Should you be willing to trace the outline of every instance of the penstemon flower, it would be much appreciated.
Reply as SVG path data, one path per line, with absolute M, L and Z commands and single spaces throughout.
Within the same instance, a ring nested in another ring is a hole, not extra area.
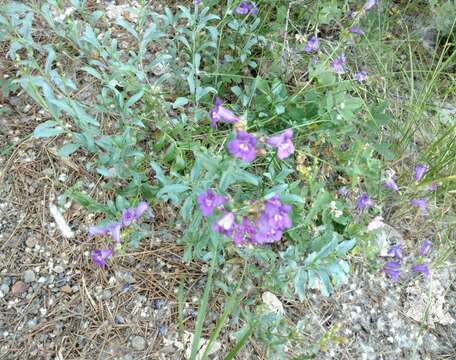
M 427 172 L 428 168 L 429 167 L 425 164 L 418 164 L 415 169 L 415 181 L 417 181 L 417 182 L 421 180 L 426 172 Z
M 429 276 L 429 268 L 427 264 L 415 264 L 412 268 L 412 272 L 420 273 L 423 274 L 423 275 L 426 280 Z
M 357 81 L 361 83 L 368 79 L 368 73 L 366 71 L 362 70 L 362 71 L 355 73 L 354 78 Z
M 95 236 L 104 236 L 108 234 L 112 237 L 115 242 L 120 242 L 120 231 L 122 227 L 122 222 L 119 222 L 115 223 L 109 224 L 105 226 L 89 226 L 88 230 L 89 238 L 91 238 Z
M 365 191 L 356 201 L 356 208 L 359 212 L 360 211 L 366 208 L 371 208 L 374 206 L 374 202 L 370 199 L 367 193 Z
M 197 201 L 199 205 L 202 214 L 206 217 L 212 215 L 214 209 L 226 203 L 229 200 L 225 197 L 217 194 L 211 189 L 208 189 L 207 192 L 201 194 L 197 197 Z
M 244 131 L 238 131 L 235 138 L 228 143 L 228 150 L 230 154 L 239 159 L 247 163 L 252 162 L 256 157 L 256 137 Z
M 237 7 L 236 8 L 236 12 L 241 15 L 245 15 L 249 13 L 253 14 L 251 15 L 256 15 L 258 11 L 258 10 L 257 6 L 255 2 L 245 1 L 241 1 Z
M 432 248 L 432 243 L 428 240 L 426 238 L 420 248 L 419 255 L 423 257 L 429 254 Z
M 381 271 L 388 275 L 390 279 L 391 279 L 393 283 L 397 282 L 400 276 L 401 269 L 400 271 L 401 266 L 399 262 L 397 261 L 390 261 L 385 263 Z
M 331 62 L 331 65 L 333 69 L 336 73 L 341 74 L 345 73 L 345 71 L 344 67 L 346 59 L 344 54 L 342 53 L 341 55 Z
M 317 37 L 317 36 L 313 35 L 308 41 L 304 49 L 305 52 L 310 53 L 315 51 L 319 51 L 319 41 Z
M 212 230 L 215 232 L 229 236 L 232 234 L 235 228 L 235 217 L 233 212 L 227 212 L 221 217 L 212 224 Z
M 107 259 L 111 258 L 113 254 L 113 250 L 109 249 L 97 249 L 93 251 L 92 250 L 91 256 L 94 263 L 99 266 L 103 268 L 107 265 Z
M 360 27 L 356 26 L 353 26 L 349 28 L 348 31 L 353 34 L 361 36 L 365 34 L 364 33 L 362 29 Z
M 428 204 L 427 200 L 423 198 L 424 199 L 413 199 L 410 201 L 411 205 L 413 205 L 419 208 L 421 214 L 424 215 L 428 215 Z
M 292 141 L 293 135 L 293 130 L 290 128 L 278 135 L 270 137 L 266 140 L 266 143 L 271 146 L 277 148 L 277 157 L 282 160 L 282 159 L 286 158 L 291 155 L 294 151 L 294 146 Z
M 215 129 L 217 122 L 228 123 L 236 123 L 240 121 L 239 117 L 238 117 L 231 111 L 222 106 L 222 102 L 220 98 L 216 97 L 214 99 L 214 106 L 211 110 L 210 112 L 211 122 L 211 127 Z
M 394 179 L 390 178 L 392 179 L 387 179 L 383 184 L 385 188 L 388 188 L 396 192 L 399 192 L 399 188 L 394 180 Z
M 200 4 L 202 0 L 194 0 L 194 4 L 197 5 L 199 5 Z
M 400 245 L 394 245 L 389 248 L 387 252 L 387 255 L 391 256 L 399 260 L 402 260 L 403 258 L 402 250 Z

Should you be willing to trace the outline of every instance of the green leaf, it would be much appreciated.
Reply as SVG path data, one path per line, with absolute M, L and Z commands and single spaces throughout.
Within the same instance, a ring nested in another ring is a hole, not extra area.
M 58 154 L 63 157 L 67 157 L 79 149 L 80 145 L 80 144 L 73 143 L 69 143 L 67 144 L 66 144 L 62 147 L 59 149 Z
M 180 184 L 172 184 L 170 185 L 165 186 L 157 193 L 157 197 L 160 198 L 164 196 L 165 195 L 172 195 L 179 194 L 188 190 L 190 188 L 186 185 Z
M 308 277 L 307 275 L 307 271 L 303 268 L 299 268 L 299 269 L 296 274 L 294 280 L 294 284 L 295 294 L 297 294 L 301 302 L 302 301 L 303 301 L 305 297 L 305 290 Z
M 144 94 L 144 90 L 140 90 L 140 91 L 131 97 L 126 103 L 127 107 L 131 107 L 133 105 L 142 98 Z
M 178 97 L 173 104 L 173 108 L 175 109 L 179 107 L 181 107 L 189 103 L 189 100 L 185 97 Z
M 65 132 L 64 131 L 61 127 L 55 127 L 59 125 L 56 121 L 50 120 L 47 121 L 43 123 L 42 123 L 36 127 L 33 134 L 35 138 L 40 138 L 53 137 L 61 134 Z
M 125 29 L 132 35 L 137 39 L 139 39 L 139 36 L 137 32 L 129 22 L 122 17 L 121 17 L 117 19 L 117 24 L 124 28 Z
M 350 239 L 352 240 L 348 240 L 344 241 L 337 245 L 336 249 L 335 249 L 338 255 L 341 256 L 345 256 L 348 252 L 350 250 L 354 247 L 356 243 L 356 239 Z
M 240 181 L 249 183 L 255 186 L 259 186 L 261 182 L 261 179 L 257 176 L 250 173 L 242 169 L 238 169 L 233 175 L 233 177 L 236 181 Z

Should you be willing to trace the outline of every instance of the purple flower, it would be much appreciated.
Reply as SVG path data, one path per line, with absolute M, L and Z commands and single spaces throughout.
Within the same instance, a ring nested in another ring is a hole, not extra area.
M 149 213 L 152 217 L 154 216 L 151 212 L 149 206 L 146 201 L 141 201 L 134 210 L 135 210 L 135 217 L 137 221 L 140 218 L 144 212 L 148 211 Z
M 336 73 L 341 74 L 345 73 L 344 64 L 345 66 L 345 55 L 342 53 L 341 55 L 331 62 L 331 65 L 333 69 Z
M 194 0 L 194 4 L 197 5 L 199 5 L 200 4 L 202 0 Z
M 103 268 L 107 265 L 107 264 L 106 260 L 111 257 L 112 257 L 113 251 L 114 250 L 108 249 L 97 249 L 92 251 L 91 256 L 92 259 L 95 264 Z
M 362 29 L 360 27 L 356 26 L 353 26 L 349 28 L 348 31 L 353 34 L 361 36 L 365 34 L 364 33 Z
M 115 223 L 109 224 L 105 226 L 89 226 L 88 230 L 89 236 L 90 238 L 94 236 L 103 236 L 109 234 L 111 235 L 115 242 L 120 242 L 120 231 L 122 226 L 122 222 L 117 222 L 119 223 Z
M 228 123 L 235 123 L 240 121 L 239 117 L 238 117 L 231 111 L 222 106 L 222 102 L 220 98 L 216 97 L 214 99 L 214 106 L 211 110 L 210 112 L 211 122 L 211 127 L 215 129 L 217 122 Z
M 388 188 L 396 192 L 399 192 L 399 188 L 396 183 L 393 179 L 387 179 L 383 184 L 385 188 Z
M 304 49 L 305 52 L 310 53 L 314 51 L 319 51 L 319 41 L 317 37 L 317 36 L 313 35 L 308 41 Z
M 278 241 L 282 238 L 283 231 L 292 227 L 292 222 L 289 214 L 291 211 L 291 206 L 282 204 L 279 197 L 277 195 L 265 201 L 263 211 L 254 223 L 256 231 L 252 238 L 251 242 L 255 244 L 263 244 L 272 243 Z
M 241 1 L 237 7 L 236 8 L 236 12 L 241 15 L 245 15 L 249 13 L 253 14 L 251 15 L 256 15 L 258 11 L 257 7 L 255 2 L 245 1 Z
M 381 271 L 388 275 L 394 284 L 399 279 L 400 275 L 400 270 L 401 264 L 397 261 L 390 261 L 385 263 Z
M 403 258 L 402 250 L 400 245 L 394 245 L 389 248 L 387 252 L 387 255 L 392 256 L 397 259 L 400 260 Z
M 240 131 L 236 133 L 236 138 L 232 140 L 228 143 L 228 150 L 231 155 L 248 163 L 252 162 L 256 157 L 256 137 L 244 131 Z
M 199 205 L 202 214 L 206 217 L 212 215 L 214 208 L 215 208 L 226 203 L 229 200 L 225 197 L 217 194 L 211 189 L 208 189 L 207 192 L 201 194 L 197 197 L 197 201 Z
M 337 194 L 343 197 L 347 197 L 350 196 L 350 192 L 351 193 L 349 189 L 345 186 L 341 187 L 341 188 L 337 190 Z
M 227 212 L 221 217 L 212 224 L 212 230 L 215 232 L 229 236 L 232 234 L 235 228 L 235 220 L 234 213 L 232 212 Z
M 423 177 L 425 173 L 428 169 L 428 166 L 425 164 L 418 164 L 415 169 L 415 179 L 417 182 L 421 180 Z
M 255 233 L 255 228 L 252 223 L 249 219 L 248 217 L 244 217 L 241 222 L 240 225 L 235 228 L 233 236 L 233 241 L 236 246 L 240 246 L 242 243 L 247 242 L 251 242 Z
M 435 191 L 436 191 L 438 187 L 438 183 L 436 182 L 434 182 L 429 185 L 428 186 L 426 190 L 430 192 Z
M 428 213 L 428 204 L 426 199 L 413 199 L 410 201 L 411 205 L 418 207 L 422 215 L 427 215 Z
M 376 4 L 377 1 L 375 0 L 369 0 L 364 4 L 363 9 L 364 11 L 368 11 L 373 8 Z
M 294 152 L 294 146 L 292 141 L 293 135 L 293 131 L 290 127 L 280 134 L 275 136 L 269 137 L 266 141 L 267 144 L 278 149 L 277 154 L 278 158 L 282 160 L 290 155 Z
M 427 279 L 429 276 L 429 269 L 427 264 L 415 264 L 412 268 L 412 272 L 421 273 L 422 273 L 425 279 Z
M 365 191 L 356 201 L 356 209 L 360 211 L 366 208 L 371 208 L 374 206 L 374 202 L 370 199 L 367 193 Z
M 362 71 L 355 73 L 354 78 L 357 81 L 361 83 L 364 82 L 367 78 L 368 77 L 368 73 L 366 71 L 362 70 Z
M 132 208 L 128 208 L 128 209 L 123 210 L 122 215 L 122 224 L 125 226 L 129 226 L 135 219 L 136 221 L 136 210 Z
M 431 251 L 432 247 L 432 243 L 428 240 L 426 239 L 421 246 L 419 253 L 420 256 L 426 256 Z

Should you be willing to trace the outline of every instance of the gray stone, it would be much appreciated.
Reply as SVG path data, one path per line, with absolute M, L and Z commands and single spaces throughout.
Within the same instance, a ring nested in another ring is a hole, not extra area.
M 23 275 L 23 279 L 25 283 L 29 283 L 34 282 L 36 278 L 35 273 L 31 270 L 26 270 Z
M 0 291 L 5 295 L 9 292 L 10 289 L 8 285 L 6 284 L 2 284 L 0 287 Z
M 131 341 L 132 346 L 134 350 L 139 351 L 140 351 L 144 350 L 146 346 L 146 342 L 144 338 L 140 336 L 134 336 Z
M 60 265 L 58 265 L 54 267 L 54 272 L 58 273 L 59 274 L 64 272 L 64 267 Z
M 30 238 L 27 238 L 25 242 L 27 247 L 32 248 L 34 248 L 37 243 L 38 243 L 36 238 L 32 237 L 28 237 Z

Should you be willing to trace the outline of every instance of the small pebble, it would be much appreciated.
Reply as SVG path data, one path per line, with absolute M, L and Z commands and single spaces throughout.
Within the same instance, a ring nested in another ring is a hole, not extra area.
M 29 283 L 34 282 L 36 278 L 35 273 L 31 270 L 26 270 L 23 275 L 23 279 L 25 283 Z
M 53 270 L 55 270 L 53 271 L 59 274 L 64 272 L 64 268 L 60 265 L 56 265 L 58 266 L 55 266 Z
M 37 243 L 37 239 L 33 237 L 28 237 L 30 238 L 27 238 L 25 242 L 27 247 L 32 248 L 34 248 Z
M 62 287 L 61 286 L 61 290 L 60 288 L 61 292 L 63 292 L 69 294 L 73 292 L 72 288 L 70 286 L 66 285 Z
M 8 285 L 6 284 L 3 284 L 0 286 L 0 290 L 5 296 L 9 291 L 10 290 Z
M 144 338 L 140 336 L 134 336 L 131 341 L 132 346 L 134 350 L 139 351 L 140 351 L 144 350 L 146 346 L 146 342 Z
M 23 293 L 27 289 L 27 285 L 23 282 L 21 281 L 19 281 L 15 283 L 12 288 L 12 294 L 15 295 L 19 295 Z

